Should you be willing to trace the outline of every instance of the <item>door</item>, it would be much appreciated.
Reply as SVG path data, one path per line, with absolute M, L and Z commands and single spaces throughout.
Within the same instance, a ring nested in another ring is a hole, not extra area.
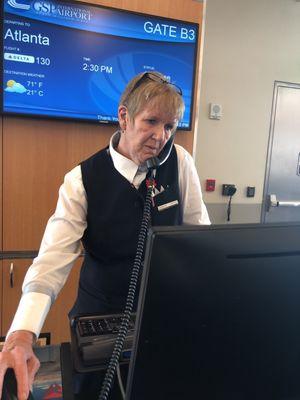
M 271 222 L 283 222 L 300 221 L 300 84 L 295 84 L 280 82 L 275 82 L 273 100 L 273 107 L 272 111 L 268 155 L 268 159 L 266 168 L 264 192 L 261 221 L 266 223 Z

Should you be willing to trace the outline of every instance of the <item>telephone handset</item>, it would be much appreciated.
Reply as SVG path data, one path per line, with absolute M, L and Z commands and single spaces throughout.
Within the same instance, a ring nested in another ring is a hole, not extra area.
M 175 134 L 172 134 L 172 135 L 168 141 L 163 148 L 159 155 L 151 158 L 146 161 L 147 168 L 150 169 L 155 169 L 157 168 L 165 162 L 168 158 L 171 152 L 173 145 L 175 137 Z

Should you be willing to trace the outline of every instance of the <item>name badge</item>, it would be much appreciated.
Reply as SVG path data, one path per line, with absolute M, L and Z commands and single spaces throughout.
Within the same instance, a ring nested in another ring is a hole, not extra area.
M 178 205 L 178 200 L 174 200 L 174 201 L 161 205 L 157 207 L 158 211 L 164 211 L 164 210 L 175 206 Z

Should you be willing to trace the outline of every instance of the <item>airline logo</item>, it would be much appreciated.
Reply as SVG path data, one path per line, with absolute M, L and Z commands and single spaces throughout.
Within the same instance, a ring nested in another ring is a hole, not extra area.
M 8 0 L 7 3 L 9 5 L 14 8 L 24 10 L 28 10 L 30 9 L 30 5 L 28 4 L 21 3 L 20 0 Z

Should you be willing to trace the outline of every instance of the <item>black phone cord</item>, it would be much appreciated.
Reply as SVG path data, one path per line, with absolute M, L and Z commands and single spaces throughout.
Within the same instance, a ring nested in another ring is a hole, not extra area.
M 144 205 L 142 222 L 138 238 L 137 248 L 132 270 L 131 274 L 129 287 L 124 311 L 118 334 L 116 340 L 112 354 L 103 382 L 98 400 L 108 400 L 114 377 L 125 341 L 127 334 L 131 316 L 133 310 L 135 294 L 144 251 L 144 247 L 151 215 L 151 207 L 154 188 L 154 177 L 153 179 L 154 170 L 151 170 L 151 175 L 148 181 L 147 192 Z
M 227 221 L 230 221 L 231 212 L 231 208 L 232 194 L 229 199 L 227 210 Z

